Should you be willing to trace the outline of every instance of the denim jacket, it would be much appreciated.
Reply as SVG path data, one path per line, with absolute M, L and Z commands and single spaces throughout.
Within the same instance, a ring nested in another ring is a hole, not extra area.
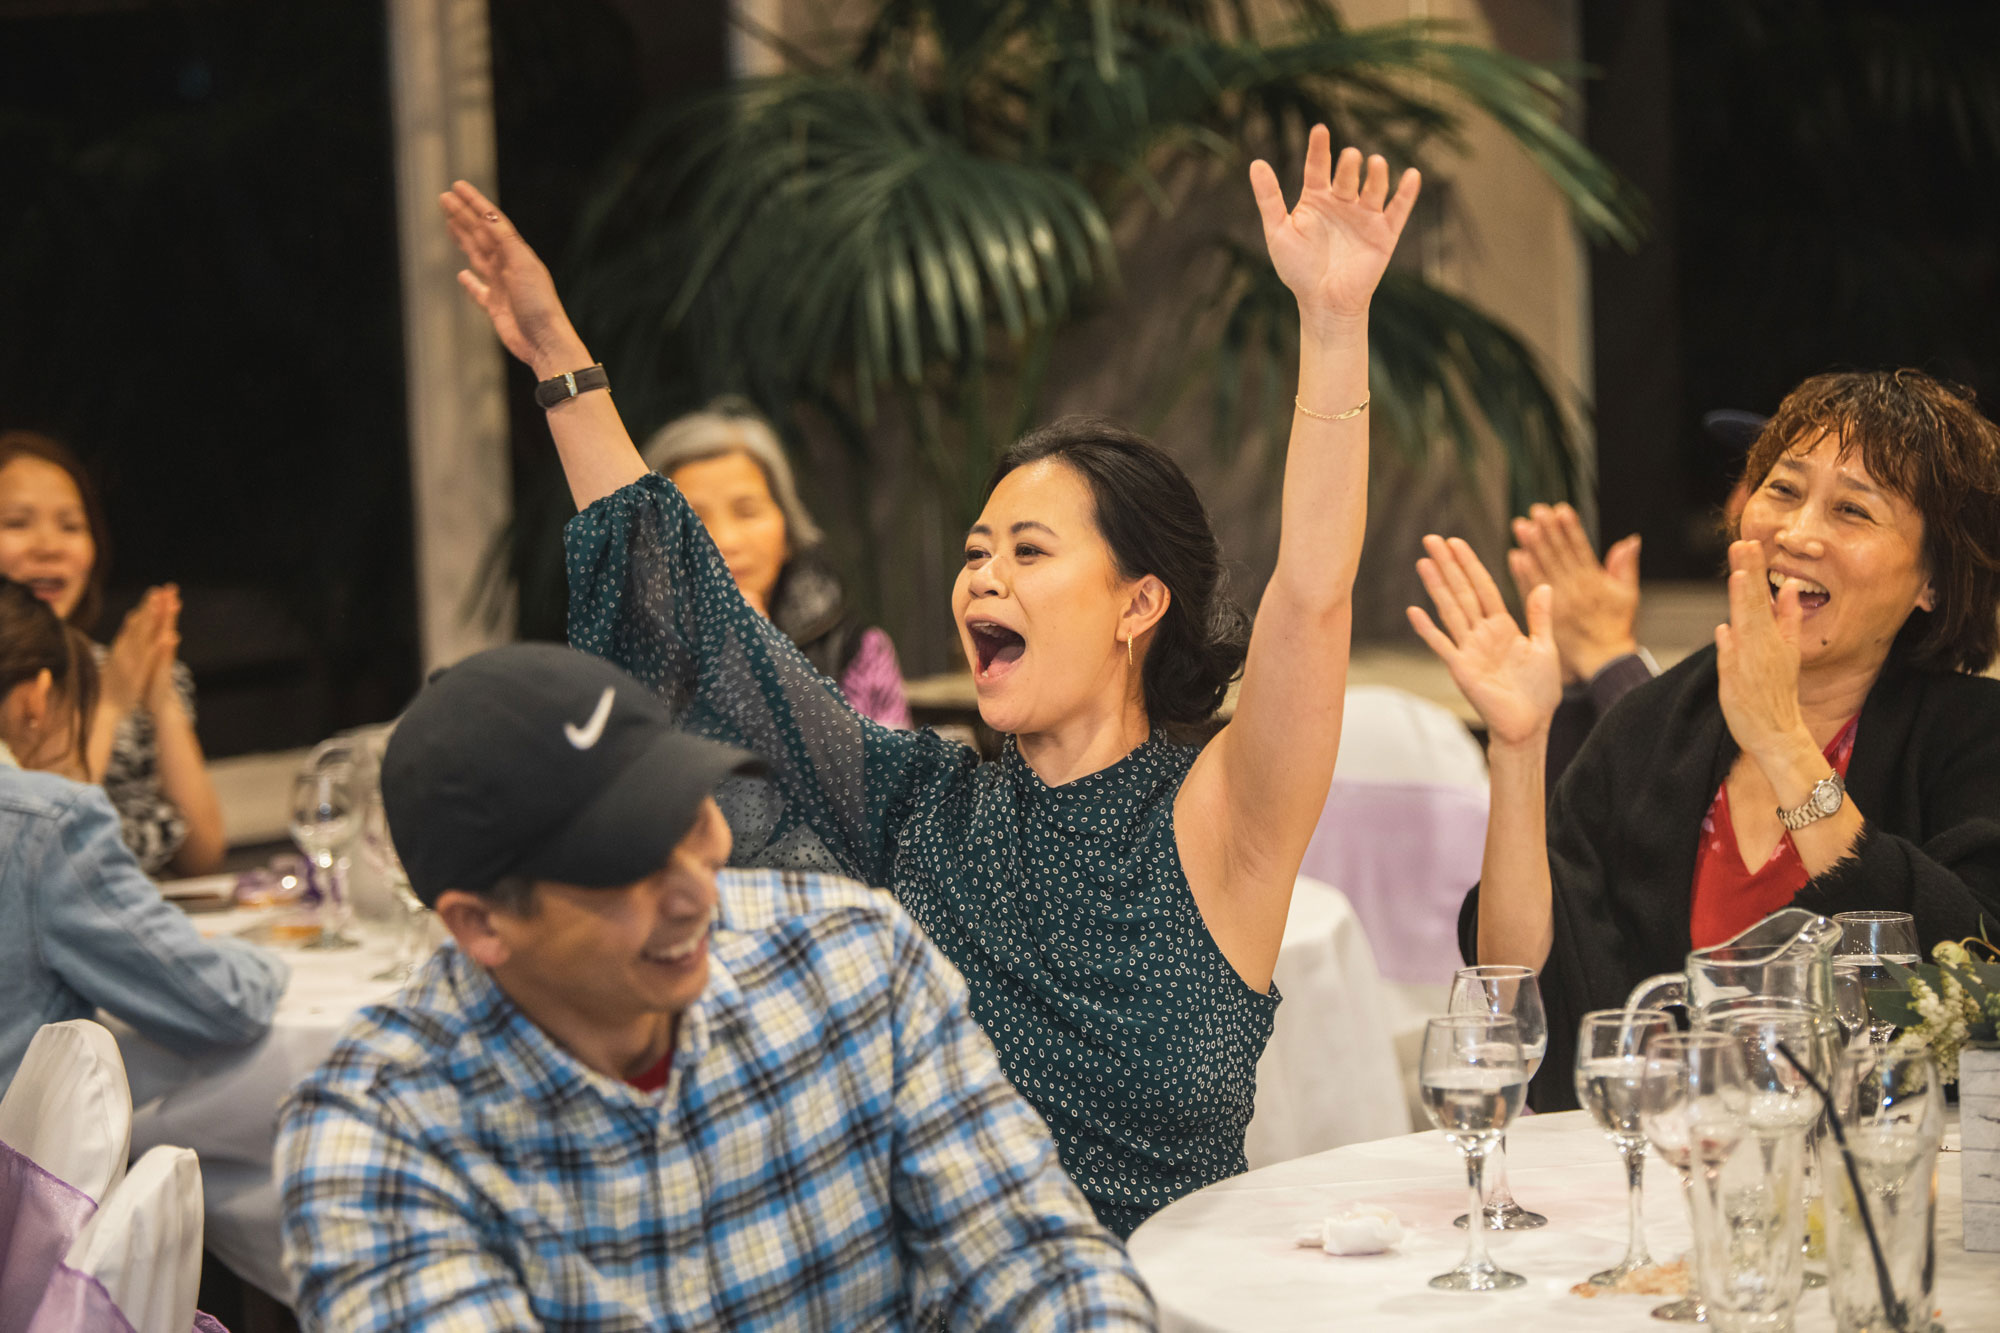
M 119 819 L 103 790 L 46 773 L 21 770 L 0 750 L 0 1092 L 9 1084 L 32 1037 L 42 1024 L 92 1016 L 100 1007 L 162 1044 L 186 1053 L 208 1046 L 245 1044 L 265 1033 L 290 969 L 269 952 L 238 941 L 204 939 L 184 914 L 161 897 L 122 840 Z

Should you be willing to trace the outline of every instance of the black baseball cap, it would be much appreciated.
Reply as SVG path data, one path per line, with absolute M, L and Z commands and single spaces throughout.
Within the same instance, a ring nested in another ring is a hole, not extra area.
M 384 755 L 380 784 L 391 835 L 416 897 L 432 906 L 447 888 L 478 892 L 511 875 L 589 887 L 623 887 L 659 870 L 692 826 L 702 802 L 725 777 L 762 770 L 754 754 L 680 731 L 657 698 L 631 675 L 600 659 L 560 645 L 523 643 L 482 651 L 435 675 L 400 718 Z

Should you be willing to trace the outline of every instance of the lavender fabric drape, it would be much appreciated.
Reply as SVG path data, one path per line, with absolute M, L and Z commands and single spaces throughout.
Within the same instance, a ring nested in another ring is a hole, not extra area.
M 0 1142 L 0 1333 L 13 1333 L 26 1327 L 27 1314 L 33 1310 L 81 1226 L 96 1211 L 97 1203 L 88 1196 L 52 1175 L 16 1150 Z

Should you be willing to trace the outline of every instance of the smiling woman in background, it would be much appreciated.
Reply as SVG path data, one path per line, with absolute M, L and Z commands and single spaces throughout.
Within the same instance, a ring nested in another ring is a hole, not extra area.
M 710 534 L 746 601 L 778 626 L 821 673 L 836 681 L 848 702 L 864 716 L 891 728 L 909 729 L 911 722 L 895 647 L 883 629 L 862 626 L 849 614 L 839 577 L 819 558 L 823 535 L 799 499 L 792 471 L 774 430 L 746 401 L 722 398 L 703 411 L 681 417 L 654 433 L 642 451 L 644 462 L 676 485 Z
M 179 589 L 168 585 L 150 589 L 125 619 L 110 646 L 96 650 L 102 673 L 101 697 L 89 730 L 85 759 L 89 775 L 102 783 L 119 813 L 123 838 L 150 875 L 170 869 L 189 876 L 215 869 L 226 850 L 221 812 L 194 729 L 194 681 L 178 657 Z M 33 431 L 0 431 L 0 575 L 23 583 L 69 624 L 89 632 L 101 611 L 109 549 L 101 506 L 86 471 L 66 447 Z
M 117 818 L 102 789 L 75 780 L 98 682 L 89 644 L 79 631 L 64 626 L 43 597 L 0 577 L 0 1092 L 4 1092 L 36 1031 L 44 1024 L 89 1017 L 102 1007 L 153 1039 L 182 1052 L 249 1042 L 264 1033 L 289 974 L 285 964 L 267 951 L 237 940 L 204 940 L 183 912 L 163 900 L 119 836 Z
M 1243 615 L 1223 597 L 1220 553 L 1193 485 L 1160 448 L 1100 421 L 1061 421 L 1018 442 L 995 467 L 982 513 L 966 537 L 951 608 L 985 722 L 1010 738 L 995 762 L 937 736 L 876 727 L 834 698 L 789 641 L 747 603 L 683 496 L 641 461 L 607 392 L 553 395 L 591 361 L 540 262 L 490 201 L 462 181 L 441 202 L 470 268 L 459 277 L 508 347 L 548 385 L 549 425 L 580 512 L 566 531 L 572 645 L 614 660 L 664 695 L 689 730 L 754 750 L 770 765 L 767 785 L 719 793 L 743 864 L 827 867 L 892 891 L 968 981 L 974 1011 L 1011 1081 L 1048 1122 L 1064 1165 L 1105 1224 L 1122 1236 L 1171 1200 L 1241 1170 L 1256 1070 L 1277 1001 L 1270 984 L 1299 862 L 1319 818 L 1338 745 L 1355 576 L 1367 499 L 1368 308 L 1418 191 L 1413 171 L 1391 197 L 1387 162 L 1346 149 L 1336 166 L 1324 126 L 1311 131 L 1302 196 L 1291 212 L 1270 166 L 1255 163 L 1251 181 L 1275 269 L 1297 298 L 1301 323 L 1298 404 L 1284 472 L 1280 553 L 1245 654 Z M 1244 678 L 1234 718 L 1202 749 L 1173 743 L 1165 729 L 1211 718 L 1240 668 Z
M 1550 719 L 1562 692 L 1545 586 L 1529 596 L 1524 637 L 1468 545 L 1429 536 L 1419 569 L 1443 628 L 1418 608 L 1410 616 L 1489 727 L 1493 803 L 1482 877 L 1460 916 L 1465 959 L 1541 967 L 1551 1040 L 1534 1098 L 1541 1109 L 1572 1106 L 1571 1045 L 1582 1012 L 1620 1005 L 1639 979 L 1680 969 L 1690 948 L 1717 944 L 1787 904 L 1822 913 L 1883 908 L 1913 913 L 1924 948 L 2000 919 L 2000 681 L 1980 677 L 2000 647 L 2000 434 L 1967 395 L 1907 370 L 1819 375 L 1796 388 L 1765 427 L 1746 463 L 1747 498 L 1729 554 L 1730 623 L 1716 629 L 1716 644 L 1627 695 L 1599 724 L 1545 806 L 1542 769 Z

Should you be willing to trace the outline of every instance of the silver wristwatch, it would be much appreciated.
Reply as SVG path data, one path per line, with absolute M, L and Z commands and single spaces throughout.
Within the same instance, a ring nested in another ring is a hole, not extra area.
M 1787 830 L 1797 831 L 1835 814 L 1843 805 L 1845 789 L 1842 777 L 1836 772 L 1816 783 L 1805 802 L 1792 809 L 1777 808 L 1777 816 Z

